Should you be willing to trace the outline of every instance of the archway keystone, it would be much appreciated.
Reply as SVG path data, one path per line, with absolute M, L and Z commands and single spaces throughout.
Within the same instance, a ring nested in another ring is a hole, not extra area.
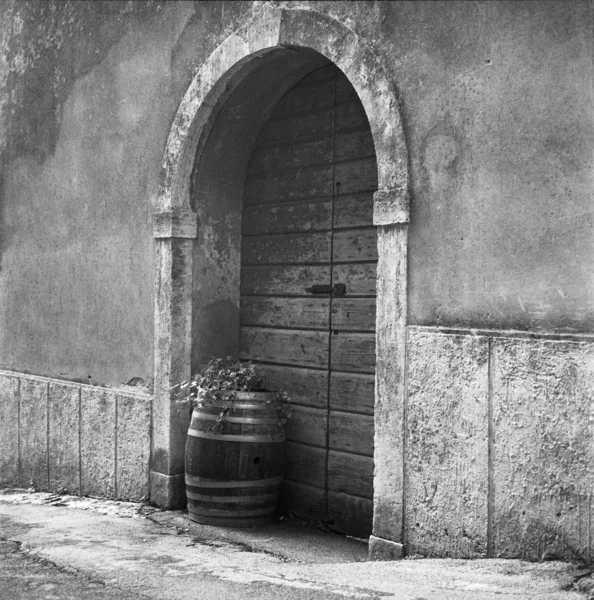
M 378 264 L 377 279 L 374 522 L 370 548 L 371 557 L 398 557 L 402 554 L 403 444 L 405 387 L 407 268 L 406 250 L 409 215 L 408 156 L 396 94 L 380 62 L 361 37 L 334 19 L 312 10 L 288 9 L 267 6 L 221 44 L 200 67 L 181 102 L 172 125 L 163 159 L 160 187 L 154 218 L 155 257 L 155 383 L 151 464 L 151 499 L 161 506 L 172 507 L 183 503 L 183 454 L 187 416 L 176 409 L 171 393 L 172 386 L 190 377 L 191 353 L 192 282 L 192 249 L 197 232 L 196 215 L 191 211 L 190 178 L 195 163 L 200 161 L 219 111 L 236 88 L 273 53 L 281 49 L 309 49 L 321 54 L 340 68 L 354 87 L 367 114 L 374 141 L 378 170 L 378 191 L 374 196 L 374 223 L 378 228 Z

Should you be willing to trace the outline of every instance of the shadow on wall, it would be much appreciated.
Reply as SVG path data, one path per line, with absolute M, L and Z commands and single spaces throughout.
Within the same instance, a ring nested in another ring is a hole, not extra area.
M 207 137 L 199 145 L 191 178 L 190 198 L 200 224 L 193 252 L 192 361 L 191 370 L 194 374 L 213 356 L 239 355 L 239 316 L 242 194 L 248 164 L 259 132 L 280 98 L 307 73 L 329 62 L 326 58 L 313 50 L 301 48 L 290 49 L 279 47 L 258 58 L 251 58 L 251 72 L 242 79 L 228 98 L 223 98 L 210 124 L 206 125 Z

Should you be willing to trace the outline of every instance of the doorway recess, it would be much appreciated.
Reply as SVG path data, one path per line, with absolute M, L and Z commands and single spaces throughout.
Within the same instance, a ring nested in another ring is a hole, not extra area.
M 328 64 L 309 73 L 280 99 L 260 133 L 248 165 L 243 194 L 241 292 L 241 358 L 264 363 L 272 381 L 289 393 L 295 406 L 288 425 L 287 466 L 284 500 L 291 509 L 317 516 L 339 531 L 364 537 L 371 533 L 373 506 L 373 423 L 375 356 L 375 311 L 377 236 L 372 222 L 374 193 L 377 189 L 377 168 L 373 140 L 366 114 L 352 85 L 336 65 Z

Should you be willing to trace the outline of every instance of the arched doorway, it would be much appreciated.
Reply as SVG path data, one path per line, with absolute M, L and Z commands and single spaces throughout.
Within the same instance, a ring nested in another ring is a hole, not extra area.
M 363 537 L 371 534 L 373 507 L 373 426 L 375 358 L 375 310 L 377 238 L 373 220 L 373 195 L 377 188 L 377 168 L 373 140 L 366 114 L 352 85 L 338 68 L 330 63 L 307 74 L 280 99 L 258 137 L 248 165 L 243 191 L 241 270 L 240 357 L 264 364 L 273 383 L 289 392 L 293 402 L 292 417 L 288 423 L 287 465 L 283 495 L 286 506 L 322 520 L 336 530 Z
M 370 555 L 402 554 L 403 446 L 405 393 L 407 228 L 409 214 L 407 153 L 396 94 L 383 69 L 367 43 L 337 21 L 315 11 L 264 6 L 246 25 L 233 33 L 199 66 L 175 116 L 165 150 L 159 195 L 155 200 L 154 226 L 155 248 L 155 375 L 150 479 L 151 499 L 163 507 L 183 504 L 183 449 L 188 418 L 176 407 L 171 387 L 190 376 L 201 356 L 210 354 L 218 343 L 217 353 L 239 351 L 239 323 L 242 190 L 248 164 L 257 136 L 279 99 L 307 74 L 330 61 L 342 71 L 357 93 L 369 121 L 377 160 L 377 191 L 373 196 L 373 224 L 377 229 L 376 373 L 374 425 L 373 534 L 370 539 Z

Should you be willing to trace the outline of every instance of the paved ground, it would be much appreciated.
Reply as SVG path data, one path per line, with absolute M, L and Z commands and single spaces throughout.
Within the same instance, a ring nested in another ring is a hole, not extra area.
M 589 595 L 567 590 L 584 570 L 578 566 L 560 562 L 536 564 L 513 560 L 407 560 L 388 563 L 366 562 L 367 545 L 363 542 L 323 532 L 297 523 L 286 521 L 258 529 L 232 530 L 192 524 L 181 511 L 163 511 L 137 504 L 12 490 L 0 492 L 0 596 L 1 600 L 42 599 L 127 600 L 148 599 L 278 599 L 393 598 L 399 600 L 454 600 L 499 599 L 583 600 Z M 578 585 L 585 590 L 590 579 L 585 577 Z
M 68 571 L 60 568 L 37 556 L 32 556 L 16 542 L 0 541 L 0 597 L 4 600 L 21 600 L 41 598 L 49 600 L 136 600 L 142 598 L 135 594 L 123 594 L 121 589 L 106 587 L 104 582 L 96 580 L 86 575 Z

